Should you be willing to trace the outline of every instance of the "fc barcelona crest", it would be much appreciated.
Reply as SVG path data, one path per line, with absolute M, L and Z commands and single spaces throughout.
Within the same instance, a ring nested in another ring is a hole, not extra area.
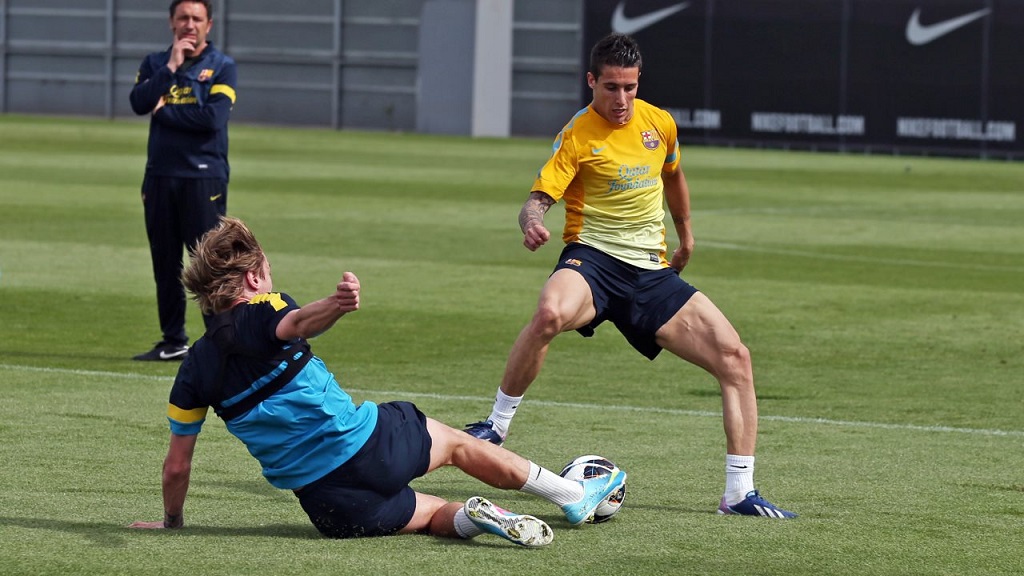
M 203 69 L 198 76 L 197 79 L 200 82 L 204 82 L 208 80 L 213 76 L 214 70 L 210 69 Z
M 653 130 L 645 130 L 641 131 L 641 135 L 643 144 L 648 150 L 655 150 L 660 146 L 660 141 Z

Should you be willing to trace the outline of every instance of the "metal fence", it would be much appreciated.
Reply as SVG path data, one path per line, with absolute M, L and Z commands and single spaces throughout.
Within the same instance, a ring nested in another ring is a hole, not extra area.
M 288 3 L 277 0 L 215 0 L 211 41 L 237 61 L 239 69 L 238 100 L 232 117 L 243 122 L 407 131 L 415 130 L 419 56 L 417 52 L 420 17 L 425 0 L 306 0 Z M 169 46 L 168 0 L 0 0 L 0 112 L 11 112 L 114 117 L 133 116 L 127 100 L 139 63 L 146 54 Z M 582 5 L 579 0 L 516 0 L 514 5 L 511 122 L 512 134 L 553 134 L 579 106 L 579 88 Z
M 689 143 L 1024 158 L 1024 109 L 1018 96 L 1024 89 L 1024 0 L 507 0 L 513 5 L 511 76 L 508 109 L 510 134 L 552 136 L 587 100 L 582 63 L 589 44 L 618 25 L 631 31 L 644 48 L 645 66 L 640 96 L 674 113 L 683 140 Z M 239 85 L 233 119 L 243 122 L 416 132 L 426 99 L 445 68 L 423 58 L 445 58 L 443 41 L 429 35 L 441 52 L 422 55 L 421 22 L 426 5 L 447 0 L 215 0 L 213 41 L 239 63 Z M 0 111 L 114 117 L 132 116 L 127 97 L 142 57 L 169 45 L 167 0 L 0 0 Z M 451 54 L 452 61 L 466 63 L 465 54 Z

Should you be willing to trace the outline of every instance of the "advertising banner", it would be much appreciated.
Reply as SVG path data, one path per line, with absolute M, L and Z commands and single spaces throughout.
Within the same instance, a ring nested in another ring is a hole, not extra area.
M 694 143 L 1018 158 L 1024 156 L 1024 146 L 1017 132 L 1024 119 L 1024 0 L 587 0 L 584 4 L 584 63 L 594 42 L 613 31 L 631 34 L 639 43 L 645 57 L 638 97 L 671 111 L 680 127 L 680 139 Z M 584 83 L 582 103 L 589 102 L 590 94 Z

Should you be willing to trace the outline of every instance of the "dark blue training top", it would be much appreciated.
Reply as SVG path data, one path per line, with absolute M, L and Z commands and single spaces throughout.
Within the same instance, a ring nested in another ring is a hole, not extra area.
M 209 43 L 200 55 L 188 59 L 173 73 L 166 67 L 172 50 L 148 54 L 142 63 L 129 98 L 132 108 L 139 115 L 151 113 L 162 96 L 166 104 L 151 117 L 148 145 L 146 175 L 166 177 L 229 179 L 227 123 L 236 97 L 237 69 L 233 59 L 216 49 L 213 43 Z
M 261 463 L 264 476 L 278 489 L 296 489 L 316 481 L 343 464 L 361 449 L 375 429 L 378 413 L 376 404 L 367 400 L 357 406 L 320 359 L 314 356 L 285 386 L 243 414 L 228 419 L 225 423 L 228 431 L 244 443 L 252 456 Z M 170 393 L 167 415 L 172 434 L 189 436 L 200 434 L 210 406 L 219 404 L 225 407 L 244 402 L 247 397 L 257 394 L 298 358 L 279 359 L 283 350 L 300 350 L 299 341 L 283 342 L 276 337 L 277 324 L 291 311 L 300 307 L 284 292 L 256 295 L 245 304 L 239 304 L 231 319 L 237 353 L 226 359 L 216 340 L 208 333 L 194 343 L 180 368 Z

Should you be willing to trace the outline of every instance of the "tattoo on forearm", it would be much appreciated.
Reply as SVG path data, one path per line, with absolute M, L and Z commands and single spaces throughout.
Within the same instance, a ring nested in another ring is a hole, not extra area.
M 530 224 L 535 221 L 542 224 L 546 213 L 555 202 L 553 198 L 545 194 L 537 192 L 531 192 L 519 215 L 519 223 L 521 230 L 525 233 Z

